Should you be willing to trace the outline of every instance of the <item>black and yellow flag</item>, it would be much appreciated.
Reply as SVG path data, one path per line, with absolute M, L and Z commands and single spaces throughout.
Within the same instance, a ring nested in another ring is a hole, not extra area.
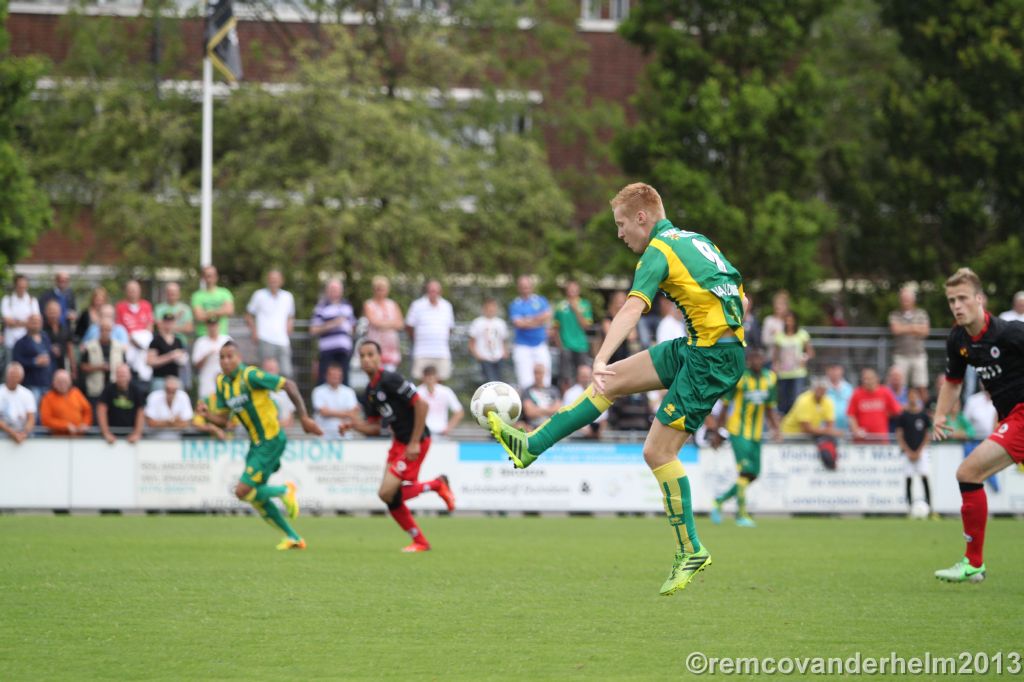
M 231 0 L 207 0 L 206 9 L 205 38 L 206 52 L 212 63 L 228 81 L 233 83 L 242 77 L 242 70 L 236 25 L 237 21 L 233 15 Z

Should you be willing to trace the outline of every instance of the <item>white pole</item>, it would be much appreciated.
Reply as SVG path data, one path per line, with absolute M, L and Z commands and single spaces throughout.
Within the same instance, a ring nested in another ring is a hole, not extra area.
M 202 138 L 201 183 L 201 246 L 200 267 L 212 264 L 212 148 L 213 126 L 212 87 L 212 63 L 208 56 L 203 61 Z

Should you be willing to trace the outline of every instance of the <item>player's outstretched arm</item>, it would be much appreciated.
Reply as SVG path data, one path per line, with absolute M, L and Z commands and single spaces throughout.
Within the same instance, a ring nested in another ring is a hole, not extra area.
M 319 425 L 309 416 L 304 400 L 294 381 L 287 378 L 283 389 L 295 407 L 303 430 L 308 434 L 322 436 L 323 432 Z
M 636 296 L 630 296 L 611 322 L 602 344 L 595 358 L 593 369 L 594 382 L 598 389 L 603 392 L 604 388 L 604 376 L 610 375 L 607 369 L 607 361 L 634 329 L 643 313 L 646 305 L 644 301 Z

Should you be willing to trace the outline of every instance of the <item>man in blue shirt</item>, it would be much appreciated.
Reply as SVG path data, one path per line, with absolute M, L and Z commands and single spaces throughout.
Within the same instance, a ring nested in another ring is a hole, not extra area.
M 534 384 L 534 366 L 541 363 L 545 368 L 545 382 L 550 385 L 551 377 L 551 358 L 548 342 L 548 330 L 552 317 L 552 311 L 548 299 L 534 293 L 533 279 L 527 275 L 521 275 L 517 281 L 518 298 L 514 299 L 509 306 L 509 318 L 514 330 L 513 359 L 518 387 L 523 390 Z
M 840 364 L 831 364 L 826 368 L 827 384 L 827 394 L 835 404 L 835 427 L 845 432 L 849 427 L 846 410 L 853 392 L 853 386 L 844 379 L 844 367 Z

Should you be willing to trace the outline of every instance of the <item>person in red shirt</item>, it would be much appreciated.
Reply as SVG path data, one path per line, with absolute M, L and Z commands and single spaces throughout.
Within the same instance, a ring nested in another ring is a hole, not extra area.
M 125 299 L 116 304 L 116 323 L 123 325 L 131 336 L 135 331 L 152 330 L 154 322 L 153 310 L 150 302 L 141 298 L 141 287 L 138 281 L 130 280 L 125 287 Z
M 892 391 L 886 386 L 880 385 L 878 373 L 873 368 L 864 368 L 861 373 L 861 385 L 854 390 L 847 407 L 850 429 L 856 441 L 865 442 L 889 442 L 890 418 L 901 414 L 902 408 Z

